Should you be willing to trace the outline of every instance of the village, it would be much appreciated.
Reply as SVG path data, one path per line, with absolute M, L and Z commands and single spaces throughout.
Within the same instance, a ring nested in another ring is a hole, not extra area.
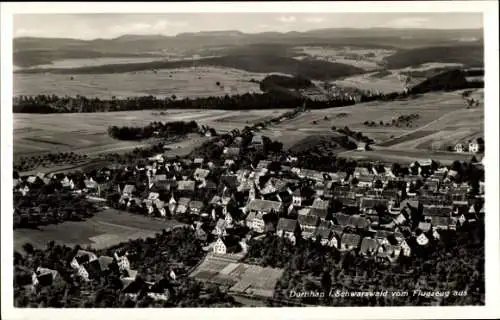
M 42 174 L 15 178 L 13 191 L 20 196 L 29 195 L 31 189 L 54 185 L 73 194 L 83 196 L 99 205 L 159 219 L 174 219 L 185 223 L 203 245 L 206 256 L 189 275 L 197 280 L 229 288 L 231 292 L 241 296 L 272 298 L 275 286 L 284 270 L 257 266 L 241 262 L 249 250 L 249 245 L 271 233 L 293 244 L 303 241 L 310 241 L 344 252 L 354 252 L 360 256 L 371 257 L 382 263 L 395 264 L 402 257 L 410 258 L 414 250 L 430 246 L 439 239 L 442 232 L 449 232 L 468 224 L 473 224 L 484 217 L 484 177 L 474 176 L 475 169 L 482 169 L 482 163 L 456 164 L 450 167 L 442 166 L 432 160 L 416 162 L 405 168 L 398 164 L 366 163 L 351 164 L 342 171 L 329 172 L 300 167 L 298 157 L 282 152 L 278 155 L 272 150 L 273 142 L 253 131 L 241 132 L 234 131 L 212 141 L 222 151 L 219 157 L 206 158 L 201 156 L 169 159 L 165 153 L 152 156 L 133 165 L 118 166 L 70 174 Z M 131 268 L 125 253 L 115 253 L 113 257 L 98 257 L 91 252 L 79 251 L 71 264 L 77 274 L 84 279 L 92 279 L 91 272 L 108 268 L 113 261 L 117 262 L 124 286 L 123 293 L 135 297 L 145 287 L 134 285 L 126 290 L 138 274 Z M 149 297 L 168 300 L 168 290 L 152 282 L 146 285 Z M 14 221 L 21 225 L 32 219 L 40 222 L 42 214 L 37 210 L 26 213 L 14 212 Z M 55 270 L 41 268 L 34 273 L 33 285 L 41 285 L 43 277 L 53 277 Z M 175 280 L 175 274 L 172 270 L 168 276 Z

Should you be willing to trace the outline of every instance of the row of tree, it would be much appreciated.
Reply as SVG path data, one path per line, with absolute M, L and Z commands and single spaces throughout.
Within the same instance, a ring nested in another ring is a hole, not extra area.
M 166 138 L 173 136 L 184 135 L 189 133 L 198 132 L 198 124 L 194 121 L 177 121 L 164 123 L 154 121 L 143 127 L 136 127 L 124 126 L 120 127 L 116 126 L 112 126 L 108 128 L 108 134 L 113 138 L 119 140 L 139 140 L 148 139 L 153 137 Z
M 83 196 L 73 195 L 70 191 L 60 190 L 56 191 L 54 185 L 50 184 L 36 189 L 32 187 L 27 194 L 14 193 L 14 214 L 13 218 L 14 224 L 14 228 L 36 228 L 43 225 L 61 223 L 65 221 L 79 221 L 91 217 L 98 212 L 98 208 Z
M 21 157 L 14 161 L 14 170 L 22 171 L 26 171 L 35 169 L 40 166 L 44 166 L 48 167 L 54 165 L 58 165 L 75 164 L 87 159 L 89 157 L 86 155 L 79 154 L 72 152 L 60 152 L 58 153 L 51 153 L 40 155 L 28 157 Z

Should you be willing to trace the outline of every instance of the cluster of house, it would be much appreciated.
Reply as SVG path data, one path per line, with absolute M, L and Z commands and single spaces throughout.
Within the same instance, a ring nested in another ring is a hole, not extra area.
M 465 152 L 474 153 L 479 153 L 484 147 L 484 145 L 482 145 L 476 141 L 471 141 L 467 144 L 459 143 L 456 144 L 454 148 L 455 152 L 461 153 Z
M 132 299 L 137 299 L 140 293 L 144 293 L 155 301 L 168 301 L 170 294 L 170 290 L 168 284 L 168 280 L 163 279 L 159 281 L 153 282 L 144 281 L 138 278 L 138 271 L 130 268 L 130 263 L 127 257 L 127 253 L 121 255 L 116 251 L 113 257 L 107 256 L 98 256 L 92 252 L 84 250 L 78 250 L 76 254 L 70 262 L 70 266 L 75 271 L 74 275 L 87 282 L 100 279 L 108 273 L 113 264 L 117 267 L 120 273 L 120 280 L 122 284 L 122 294 Z M 42 267 L 38 267 L 32 275 L 32 288 L 36 289 L 41 287 L 53 285 L 56 281 L 62 281 L 61 276 L 58 271 Z M 176 277 L 174 272 L 170 271 L 169 278 L 175 281 Z
M 378 168 L 356 167 L 352 176 L 342 172 L 331 173 L 295 167 L 296 159 L 290 157 L 277 167 L 270 160 L 262 160 L 257 165 L 238 169 L 237 161 L 240 149 L 234 146 L 224 148 L 223 160 L 216 164 L 203 158 L 167 160 L 161 155 L 150 158 L 147 164 L 119 169 L 129 182 L 116 185 L 120 195 L 119 203 L 124 207 L 139 206 L 149 215 L 167 216 L 167 211 L 172 216 L 189 215 L 197 220 L 196 233 L 200 240 L 206 240 L 211 232 L 218 239 L 210 246 L 216 254 L 227 254 L 247 250 L 246 241 L 248 237 L 234 231 L 246 227 L 254 234 L 274 233 L 296 242 L 299 237 L 316 240 L 325 245 L 336 247 L 341 250 L 358 250 L 362 254 L 375 253 L 379 256 L 389 258 L 403 254 L 409 255 L 413 245 L 427 245 L 430 239 L 439 237 L 440 230 L 453 229 L 459 224 L 475 221 L 485 210 L 473 204 L 467 196 L 469 185 L 454 182 L 458 173 L 445 167 L 432 171 L 432 161 L 421 161 L 412 175 L 397 178 L 390 167 Z M 110 183 L 111 169 L 102 169 L 96 177 L 84 177 L 77 183 L 67 176 L 58 175 L 51 177 L 75 192 L 98 196 L 104 185 Z M 19 183 L 18 191 L 25 192 L 30 182 L 44 181 L 50 177 L 30 176 L 26 183 Z M 262 139 L 255 135 L 250 144 L 257 148 L 262 145 Z M 484 184 L 480 183 L 480 195 L 484 194 Z M 213 230 L 206 229 L 215 224 Z
M 277 172 L 269 170 L 272 161 L 261 160 L 256 167 L 232 171 L 228 168 L 216 179 L 211 174 L 216 168 L 213 164 L 205 163 L 203 159 L 195 159 L 187 164 L 156 162 L 145 168 L 151 189 L 158 183 L 168 184 L 168 191 L 150 191 L 146 198 L 141 199 L 134 196 L 135 185 L 127 185 L 123 188 L 121 202 L 129 206 L 132 199 L 137 203 L 143 203 L 151 213 L 156 208 L 163 216 L 166 208 L 174 215 L 187 213 L 199 217 L 195 230 L 200 239 L 207 239 L 207 231 L 202 227 L 212 221 L 216 225 L 211 232 L 218 239 L 211 245 L 215 254 L 227 254 L 247 250 L 247 236 L 234 237 L 233 230 L 245 226 L 255 234 L 262 234 L 272 232 L 296 242 L 298 237 L 314 239 L 324 245 L 333 246 L 341 250 L 358 250 L 362 254 L 373 254 L 390 259 L 402 253 L 409 256 L 413 245 L 427 245 L 430 239 L 439 237 L 440 229 L 454 229 L 459 224 L 476 221 L 479 215 L 484 214 L 484 209 L 473 205 L 467 197 L 468 185 L 453 182 L 458 172 L 442 167 L 425 178 L 420 175 L 432 162 L 421 162 L 415 175 L 396 177 L 388 167 L 382 172 L 358 166 L 351 177 L 343 172 L 331 173 L 299 168 L 284 163 Z M 210 200 L 204 201 L 196 191 L 210 189 Z M 185 168 L 191 168 L 193 175 L 177 178 L 176 171 L 186 173 Z M 168 168 L 167 172 L 175 172 L 169 176 L 158 172 L 158 165 Z M 167 202 L 159 199 L 162 193 L 170 198 Z M 418 191 L 414 189 L 419 180 L 424 182 Z M 402 182 L 407 187 L 402 189 L 394 186 Z M 480 183 L 480 194 L 484 193 L 484 184 Z M 226 167 L 233 164 L 225 162 Z

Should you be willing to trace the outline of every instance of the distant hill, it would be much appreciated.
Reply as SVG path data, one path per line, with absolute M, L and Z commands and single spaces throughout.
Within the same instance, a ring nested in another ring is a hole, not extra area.
M 461 39 L 477 39 L 475 45 L 482 45 L 482 30 L 422 30 L 388 29 L 381 28 L 377 29 L 322 29 L 303 32 L 290 32 L 286 33 L 270 32 L 250 34 L 232 30 L 191 33 L 183 33 L 176 36 L 148 35 L 126 35 L 113 39 L 77 40 L 79 39 L 22 37 L 13 39 L 14 62 L 19 66 L 34 66 L 40 61 L 45 64 L 49 60 L 69 58 L 73 58 L 75 49 L 92 54 L 99 52 L 107 57 L 122 57 L 126 55 L 156 52 L 160 53 L 166 51 L 186 54 L 209 48 L 238 47 L 244 50 L 245 46 L 260 44 L 276 44 L 290 46 L 313 45 L 346 46 L 357 46 L 377 48 L 415 48 L 427 46 L 448 45 L 459 45 L 463 43 Z M 57 54 L 49 53 L 56 50 Z
M 72 59 L 106 58 L 109 57 L 117 58 L 140 57 L 153 57 L 156 55 L 144 53 L 141 54 L 137 53 L 111 53 L 89 50 L 83 50 L 75 48 L 67 49 L 58 51 L 42 49 L 29 50 L 25 50 L 15 53 L 13 57 L 13 64 L 19 67 L 31 67 L 39 65 L 50 64 L 55 60 Z
M 404 50 L 400 50 L 384 59 L 389 69 L 397 69 L 418 66 L 422 64 L 434 62 L 447 63 L 459 63 L 471 67 L 482 67 L 484 64 L 484 54 L 483 45 L 462 45 L 424 47 Z

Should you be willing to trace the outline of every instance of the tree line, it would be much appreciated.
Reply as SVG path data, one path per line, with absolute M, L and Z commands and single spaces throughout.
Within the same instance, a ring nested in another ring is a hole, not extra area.
M 110 126 L 107 131 L 109 136 L 118 140 L 141 140 L 156 137 L 166 138 L 175 135 L 184 135 L 189 133 L 198 132 L 198 124 L 194 121 L 177 121 L 165 123 L 154 121 L 143 127 L 138 127 L 124 126 L 120 127 L 116 126 Z

